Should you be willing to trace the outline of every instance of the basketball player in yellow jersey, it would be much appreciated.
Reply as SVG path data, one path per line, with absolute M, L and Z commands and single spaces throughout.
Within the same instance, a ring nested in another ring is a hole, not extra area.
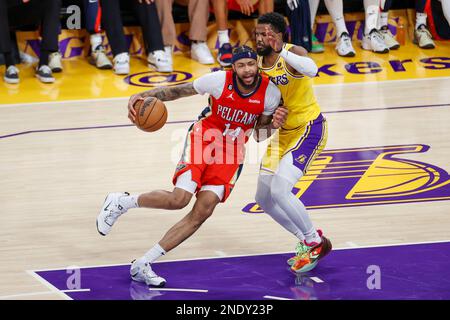
M 331 243 L 320 231 L 315 229 L 303 203 L 291 191 L 295 184 L 306 172 L 311 163 L 324 148 L 327 138 L 327 123 L 321 112 L 312 88 L 312 77 L 316 76 L 318 69 L 314 61 L 307 56 L 307 52 L 304 48 L 283 42 L 283 36 L 286 31 L 286 24 L 283 16 L 277 13 L 270 13 L 260 16 L 255 30 L 255 38 L 258 56 L 258 65 L 262 73 L 267 74 L 281 92 L 283 105 L 288 109 L 288 115 L 285 123 L 273 136 L 261 164 L 257 190 L 255 198 L 260 207 L 276 221 L 300 240 L 296 248 L 296 256 L 288 260 L 291 270 L 297 273 L 310 271 L 317 265 L 318 261 L 331 251 Z M 274 133 L 267 128 L 269 132 L 255 131 L 255 139 L 259 141 Z

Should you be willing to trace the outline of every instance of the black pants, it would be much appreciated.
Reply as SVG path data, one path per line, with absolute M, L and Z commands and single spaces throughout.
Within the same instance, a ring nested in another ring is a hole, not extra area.
M 41 26 L 41 33 L 42 39 L 40 47 L 40 61 L 39 65 L 48 64 L 48 57 L 50 52 L 58 51 L 58 36 L 60 29 L 60 16 L 61 0 L 33 0 L 25 4 L 20 1 L 12 0 L 0 0 L 0 52 L 5 53 L 5 60 L 8 60 L 8 55 L 10 55 L 12 47 L 10 34 L 10 30 L 20 27 L 27 26 Z
M 102 16 L 102 26 L 105 31 L 114 56 L 124 52 L 128 52 L 128 47 L 124 33 L 120 9 L 120 0 L 101 0 Z M 163 50 L 164 47 L 163 42 L 160 22 L 157 13 L 155 4 L 148 5 L 144 3 L 140 4 L 137 0 L 132 0 L 132 10 L 137 17 L 142 28 L 143 36 L 147 52 L 151 52 L 157 50 Z

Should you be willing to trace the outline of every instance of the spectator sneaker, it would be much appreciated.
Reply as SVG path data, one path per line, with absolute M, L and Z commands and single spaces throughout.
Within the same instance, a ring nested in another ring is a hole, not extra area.
M 313 34 L 312 37 L 312 47 L 311 52 L 314 53 L 320 53 L 324 52 L 324 45 L 318 41 L 317 37 Z
M 115 73 L 119 75 L 124 75 L 129 74 L 130 70 L 130 61 L 129 54 L 126 52 L 118 54 L 114 57 L 113 61 L 114 67 L 113 65 L 114 71 Z
M 149 65 L 149 67 L 153 67 L 156 71 L 161 72 L 172 72 L 173 68 L 172 64 L 170 60 L 167 56 L 164 50 L 156 50 L 156 51 L 149 53 L 148 56 L 147 60 Z
M 395 50 L 399 48 L 400 46 L 400 45 L 393 36 L 387 26 L 384 26 L 380 29 L 380 33 L 386 45 L 389 49 L 390 50 Z
M 105 51 L 104 47 L 102 45 L 98 45 L 95 50 L 91 52 L 91 56 L 89 62 L 94 65 L 99 69 L 112 69 L 113 67 L 112 63 L 111 63 L 106 54 Z
M 53 77 L 51 68 L 47 65 L 41 65 L 36 71 L 36 76 L 41 82 L 46 83 L 53 83 L 55 80 L 55 78 Z
M 435 48 L 435 45 L 432 39 L 432 36 L 427 27 L 423 24 L 422 24 L 415 30 L 414 34 L 414 38 L 413 42 L 423 49 L 431 49 Z
M 364 50 L 368 50 L 372 51 L 376 53 L 388 53 L 389 49 L 385 43 L 383 38 L 379 31 L 375 29 L 373 29 L 368 35 L 364 35 L 363 38 L 362 43 L 362 47 Z
M 7 69 L 4 76 L 4 81 L 7 83 L 11 84 L 15 84 L 19 83 L 19 70 L 14 65 L 10 65 Z
M 191 48 L 191 57 L 192 59 L 197 61 L 202 64 L 214 64 L 214 59 L 206 43 L 207 42 L 200 42 L 194 43 L 193 41 Z
M 354 57 L 355 55 L 355 51 L 352 45 L 351 39 L 348 33 L 344 32 L 345 33 L 342 33 L 337 42 L 336 47 L 337 54 L 344 57 Z
M 49 62 L 48 66 L 50 67 L 51 71 L 57 73 L 62 72 L 63 69 L 61 61 L 62 57 L 60 53 L 58 52 L 54 52 L 49 55 Z

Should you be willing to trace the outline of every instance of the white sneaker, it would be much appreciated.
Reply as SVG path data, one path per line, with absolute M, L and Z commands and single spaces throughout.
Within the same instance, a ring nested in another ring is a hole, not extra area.
M 129 196 L 129 193 L 125 192 L 123 193 L 112 193 L 108 194 L 106 198 L 99 214 L 96 221 L 97 229 L 101 235 L 106 236 L 110 231 L 113 225 L 119 217 L 127 211 L 127 209 L 123 208 L 119 203 L 121 196 Z
M 62 57 L 60 53 L 58 52 L 54 52 L 49 55 L 49 63 L 48 65 L 52 71 L 53 72 L 57 73 L 62 71 L 63 69 L 61 61 Z
M 170 60 L 166 55 L 165 51 L 161 50 L 156 50 L 156 51 L 149 53 L 148 56 L 147 60 L 149 64 L 149 67 L 152 67 L 156 69 L 156 71 L 161 72 L 172 72 L 173 68 L 172 64 Z
M 165 46 L 164 49 L 165 54 L 171 65 L 173 64 L 173 47 L 171 46 Z
M 354 57 L 355 55 L 355 51 L 352 45 L 351 39 L 348 33 L 344 32 L 345 33 L 342 33 L 336 45 L 336 50 L 338 54 L 338 55 L 346 57 Z
M 387 26 L 384 26 L 380 29 L 380 33 L 386 45 L 389 49 L 390 50 L 395 50 L 399 48 L 400 46 L 400 45 L 393 36 Z
M 130 70 L 130 61 L 129 54 L 126 52 L 119 54 L 115 56 L 113 60 L 114 68 L 114 72 L 119 75 L 128 74 L 129 74 Z
M 389 49 L 386 45 L 379 31 L 375 29 L 373 29 L 368 35 L 364 35 L 363 38 L 362 43 L 362 47 L 364 50 L 368 50 L 372 51 L 376 53 L 388 53 Z
M 130 273 L 132 280 L 145 283 L 149 286 L 160 287 L 164 287 L 166 283 L 165 279 L 157 275 L 152 269 L 150 263 L 146 262 L 142 262 L 139 258 L 138 260 L 133 260 L 130 269 Z
M 19 82 L 19 71 L 17 67 L 13 65 L 10 65 L 5 72 L 4 79 L 5 82 L 11 84 L 18 84 Z
M 415 30 L 414 35 L 413 43 L 418 45 L 420 48 L 425 49 L 431 49 L 435 48 L 435 44 L 432 39 L 432 36 L 427 27 L 423 24 L 422 24 Z
M 202 64 L 214 64 L 215 62 L 213 57 L 206 43 L 207 42 L 199 42 L 195 43 L 193 42 L 191 46 L 191 57 L 192 59 L 197 61 Z
M 88 61 L 92 64 L 94 65 L 99 69 L 103 69 L 101 70 L 108 69 L 112 69 L 113 66 L 106 54 L 103 46 L 99 45 L 96 49 L 92 51 L 90 60 Z

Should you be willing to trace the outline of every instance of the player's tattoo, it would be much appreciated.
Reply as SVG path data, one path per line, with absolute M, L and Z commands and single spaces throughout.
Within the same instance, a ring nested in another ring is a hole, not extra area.
M 184 97 L 191 96 L 197 94 L 197 93 L 193 86 L 193 83 L 186 83 L 178 85 L 169 87 L 160 87 L 147 91 L 141 93 L 141 96 L 144 97 L 152 96 L 157 98 L 162 101 L 169 101 Z

